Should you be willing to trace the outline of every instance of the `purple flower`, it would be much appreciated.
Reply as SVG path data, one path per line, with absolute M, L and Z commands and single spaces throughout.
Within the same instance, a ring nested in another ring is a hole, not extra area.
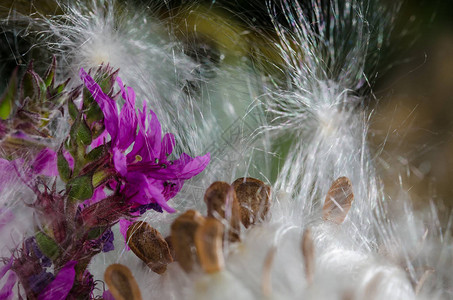
M 144 207 L 152 203 L 156 203 L 168 212 L 176 212 L 166 202 L 176 195 L 182 187 L 185 180 L 189 179 L 203 171 L 210 159 L 210 154 L 193 158 L 183 152 L 179 159 L 171 161 L 167 157 L 172 153 L 175 142 L 174 134 L 168 133 L 162 137 L 161 126 L 154 112 L 144 105 L 142 111 L 135 112 L 135 91 L 129 87 L 125 88 L 120 78 L 116 79 L 125 103 L 119 113 L 116 102 L 105 94 L 100 87 L 82 68 L 79 75 L 103 112 L 105 129 L 110 136 L 110 150 L 114 168 L 122 180 L 120 190 L 126 197 L 133 208 Z M 93 145 L 99 145 L 100 141 L 95 141 Z
M 39 294 L 38 299 L 39 300 L 61 299 L 65 299 L 68 294 L 72 288 L 74 282 L 75 276 L 75 272 L 74 268 L 77 263 L 76 261 L 70 261 L 64 265 L 60 270 L 53 281 L 45 287 L 45 289 Z
M 103 233 L 99 240 L 102 246 L 102 252 L 108 252 L 114 250 L 114 243 L 113 245 L 114 239 L 114 235 L 111 229 L 109 228 Z

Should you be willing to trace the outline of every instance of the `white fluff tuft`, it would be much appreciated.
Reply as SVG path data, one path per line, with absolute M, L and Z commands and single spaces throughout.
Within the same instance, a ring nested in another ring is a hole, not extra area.
M 451 218 L 444 223 L 433 204 L 428 211 L 415 212 L 403 192 L 397 203 L 387 200 L 374 165 L 375 157 L 367 142 L 370 111 L 363 103 L 370 91 L 380 48 L 387 45 L 386 37 L 390 32 L 400 1 L 385 7 L 376 0 L 355 1 L 309 1 L 302 6 L 299 2 L 283 0 L 279 3 L 286 20 L 278 19 L 274 4 L 268 4 L 278 41 L 277 46 L 284 64 L 282 68 L 285 78 L 275 78 L 276 84 L 263 93 L 265 85 L 247 57 L 232 65 L 224 63 L 210 66 L 214 77 L 200 76 L 201 63 L 185 53 L 184 47 L 153 14 L 152 9 L 123 4 L 113 0 L 94 0 L 85 5 L 80 1 L 63 7 L 64 15 L 46 21 L 51 38 L 45 41 L 50 48 L 58 53 L 66 75 L 74 76 L 81 67 L 88 69 L 107 63 L 120 70 L 119 75 L 125 84 L 134 88 L 138 101 L 145 101 L 157 115 L 165 132 L 175 133 L 178 154 L 182 152 L 197 156 L 211 151 L 211 164 L 201 175 L 187 183 L 178 196 L 169 203 L 178 210 L 197 209 L 204 214 L 203 194 L 211 182 L 218 180 L 231 182 L 238 177 L 253 176 L 270 182 L 272 165 L 278 163 L 271 151 L 280 151 L 282 164 L 272 185 L 272 207 L 267 219 L 247 229 L 243 228 L 240 243 L 224 243 L 225 269 L 213 274 L 205 274 L 199 267 L 187 275 L 177 263 L 170 264 L 163 275 L 154 274 L 130 251 L 124 251 L 124 241 L 115 227 L 115 251 L 97 255 L 88 268 L 96 279 L 102 279 L 106 267 L 112 263 L 127 264 L 137 280 L 144 299 L 440 299 L 452 297 L 453 244 L 451 240 Z M 343 223 L 336 224 L 322 218 L 322 210 L 326 196 L 334 180 L 342 176 L 348 177 L 352 183 L 354 202 Z M 143 218 L 167 237 L 172 220 L 177 216 L 152 212 Z M 313 274 L 307 274 L 307 254 L 302 250 L 303 235 L 310 230 L 313 247 Z M 0 200 L 15 197 L 23 188 L 11 188 Z M 24 236 L 29 228 L 24 228 L 20 234 Z M 22 211 L 23 207 L 15 203 L 15 208 Z M 73 86 L 81 82 L 74 78 Z

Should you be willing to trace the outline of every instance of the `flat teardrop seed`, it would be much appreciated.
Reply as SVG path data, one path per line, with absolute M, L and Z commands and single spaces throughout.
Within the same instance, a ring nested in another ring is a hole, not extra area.
M 134 223 L 128 228 L 127 235 L 127 244 L 136 255 L 142 260 L 156 273 L 161 274 L 165 272 L 167 265 L 173 261 L 168 244 L 160 233 L 145 222 L 139 221 Z
M 167 242 L 170 252 L 171 257 L 172 255 L 173 261 L 176 261 L 177 260 L 175 251 L 173 245 L 171 236 L 167 236 L 165 239 L 166 243 Z
M 229 225 L 228 232 L 229 241 L 238 241 L 240 232 L 240 210 L 238 201 L 233 187 L 229 183 L 217 181 L 209 186 L 205 193 L 204 200 L 207 206 L 207 211 L 208 217 L 218 218 L 219 217 L 228 221 Z
M 199 212 L 192 210 L 188 210 L 177 218 L 174 221 L 171 226 L 171 239 L 174 251 L 177 258 L 177 261 L 184 271 L 190 272 L 198 261 L 195 244 L 195 234 L 199 226 L 204 225 L 205 219 Z
M 249 177 L 247 178 L 238 178 L 232 184 L 235 190 L 240 207 L 241 217 L 242 222 L 246 228 L 265 219 L 269 211 L 271 203 L 270 193 L 271 195 L 271 188 L 260 180 Z
M 109 288 L 109 290 L 114 298 L 117 300 L 140 300 L 142 299 L 140 291 L 137 283 L 135 279 L 130 270 L 126 266 L 119 264 L 111 264 L 106 270 L 104 274 L 104 279 Z
M 323 219 L 331 221 L 337 224 L 341 224 L 346 217 L 351 207 L 354 197 L 351 181 L 346 177 L 340 177 L 334 181 L 327 194 L 323 208 Z
M 200 263 L 204 271 L 208 273 L 214 273 L 219 271 L 223 269 L 225 264 L 224 260 L 222 244 L 222 239 L 224 231 L 223 228 L 224 227 L 220 221 L 214 218 L 208 217 L 203 225 L 199 226 L 196 232 L 195 237 L 195 243 Z

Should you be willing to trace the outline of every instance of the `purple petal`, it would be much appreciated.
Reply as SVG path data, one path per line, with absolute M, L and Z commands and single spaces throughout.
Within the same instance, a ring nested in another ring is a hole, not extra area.
M 146 140 L 147 151 L 150 151 L 151 157 L 152 158 L 159 158 L 161 150 L 162 137 L 161 126 L 155 113 L 151 110 L 149 110 L 149 114 L 148 117 L 151 116 L 151 119 L 147 118 L 149 122 L 147 131 Z
M 125 247 L 126 251 L 129 251 L 130 249 L 128 245 L 127 244 L 127 231 L 129 227 L 129 226 L 133 224 L 133 222 L 125 219 L 121 219 L 119 222 L 120 230 L 120 232 L 124 238 L 125 243 Z
M 113 150 L 113 158 L 115 169 L 123 176 L 125 176 L 127 172 L 127 164 L 126 157 L 119 149 L 115 148 Z
M 57 166 L 57 153 L 49 148 L 44 149 L 38 153 L 32 165 L 32 169 L 35 174 L 40 174 L 48 176 L 56 176 L 59 174 Z
M 11 257 L 8 263 L 3 266 L 0 270 L 0 279 L 3 278 L 6 273 L 6 272 L 10 270 L 13 263 L 13 257 Z
M 136 161 L 136 156 L 139 154 L 143 161 L 149 161 L 150 159 L 150 155 L 149 151 L 146 151 L 146 139 L 144 131 L 143 131 L 139 129 L 139 131 L 136 137 L 135 141 L 134 146 L 131 152 L 128 153 L 127 158 L 128 163 L 132 163 Z
M 144 189 L 144 188 L 148 183 L 144 174 L 137 172 L 128 172 L 126 176 L 125 175 L 126 183 L 124 190 L 126 196 L 130 202 L 135 203 L 141 205 L 148 204 L 149 200 Z
M 96 203 L 103 199 L 105 199 L 107 196 L 104 190 L 104 185 L 102 185 L 95 189 L 95 190 L 92 197 L 89 199 L 83 201 L 79 206 L 81 210 L 86 207 Z
M 80 77 L 83 81 L 86 87 L 90 92 L 95 100 L 98 104 L 102 111 L 104 115 L 104 123 L 106 129 L 110 135 L 112 140 L 112 144 L 116 144 L 118 136 L 118 131 L 119 121 L 118 110 L 116 104 L 116 102 L 105 94 L 97 83 L 93 79 L 93 78 L 86 73 L 82 68 L 79 73 Z
M 14 272 L 10 272 L 7 279 L 5 284 L 0 291 L 0 299 L 4 299 L 6 300 L 13 299 L 13 289 L 15 285 L 17 278 L 16 274 Z
M 138 117 L 141 127 L 142 125 L 142 127 L 144 131 L 146 127 L 147 111 L 148 111 L 147 106 L 145 101 L 143 104 L 143 107 L 141 111 L 139 109 L 138 112 Z
M 6 187 L 10 184 L 18 179 L 17 173 L 15 168 L 12 162 L 5 159 L 0 158 L 0 191 L 2 191 L 4 187 Z
M 135 93 L 132 88 L 128 88 L 126 94 L 122 81 L 118 76 L 117 81 L 119 85 L 122 93 L 123 98 L 125 99 L 125 103 L 120 113 L 119 119 L 118 146 L 121 150 L 126 150 L 134 141 L 136 134 L 138 121 L 137 116 L 135 109 Z
M 105 300 L 115 300 L 115 299 L 109 290 L 107 290 L 103 292 L 102 298 Z
M 162 190 L 154 185 L 148 184 L 148 186 L 144 188 L 145 192 L 150 199 L 152 199 L 158 204 L 165 210 L 170 213 L 172 213 L 176 212 L 176 210 L 168 205 L 165 198 L 162 193 Z
M 149 161 L 151 158 L 151 154 L 149 150 L 147 150 L 147 137 L 146 128 L 147 110 L 146 103 L 144 103 L 142 111 L 138 110 L 138 118 L 139 128 L 132 151 L 128 155 L 128 162 L 131 163 L 135 161 L 136 155 L 140 155 L 144 161 Z
M 179 175 L 180 177 L 178 178 L 188 179 L 197 175 L 204 170 L 209 163 L 210 161 L 210 154 L 209 152 L 203 156 L 199 156 L 192 159 L 191 157 L 184 153 L 180 156 L 184 155 L 190 158 L 189 162 L 185 164 L 183 169 Z
M 107 130 L 104 130 L 98 137 L 94 139 L 90 145 L 91 149 L 97 148 L 98 147 L 102 145 L 106 142 L 108 141 L 108 134 Z
M 125 99 L 127 104 L 128 103 L 131 104 L 132 107 L 136 106 L 135 105 L 135 94 L 134 90 L 130 87 L 127 88 L 127 94 L 124 88 L 124 85 L 120 77 L 117 77 L 116 79 L 117 83 L 119 86 L 120 87 L 123 99 Z
M 67 161 L 71 169 L 73 170 L 74 166 L 74 159 L 70 153 L 65 149 L 63 149 L 63 155 L 64 157 Z
M 107 197 L 106 192 L 105 194 L 104 188 L 105 187 L 101 186 L 97 188 L 96 188 L 91 199 L 91 204 L 98 202 L 98 201 L 103 199 Z
M 114 243 L 113 245 L 114 239 L 114 235 L 111 229 L 109 229 L 111 228 L 107 229 L 101 237 L 101 242 L 103 242 L 103 245 L 102 252 L 106 253 L 107 252 L 114 250 Z
M 182 188 L 184 181 L 182 180 L 179 180 L 175 181 L 165 182 L 167 183 L 162 185 L 164 185 L 164 189 L 163 194 L 166 200 L 167 199 L 168 200 L 172 198 L 177 195 Z
M 141 172 L 146 174 L 147 177 L 153 178 L 159 180 L 186 180 L 191 178 L 202 172 L 209 163 L 210 159 L 210 152 L 205 155 L 192 158 L 188 154 L 183 153 L 179 159 L 172 162 L 172 164 L 165 164 L 165 167 L 158 166 L 149 162 L 137 163 L 134 165 L 129 166 L 129 171 Z
M 153 180 L 148 180 L 144 174 L 137 172 L 129 172 L 126 177 L 127 183 L 125 187 L 125 190 L 133 195 L 129 201 L 142 205 L 147 204 L 154 202 L 158 204 L 165 210 L 170 213 L 177 211 L 168 205 L 164 196 L 162 187 Z
M 78 261 L 69 261 L 58 273 L 54 280 L 48 285 L 38 297 L 38 300 L 64 299 L 66 298 L 72 288 L 74 282 L 75 276 L 75 272 L 74 268 Z
M 166 160 L 167 156 L 171 154 L 175 145 L 175 138 L 173 134 L 171 133 L 166 133 L 163 138 L 161 151 L 160 156 L 160 160 Z

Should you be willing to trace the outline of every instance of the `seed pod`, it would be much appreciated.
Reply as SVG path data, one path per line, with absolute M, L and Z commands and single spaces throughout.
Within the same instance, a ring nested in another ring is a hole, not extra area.
M 229 227 L 227 231 L 229 240 L 232 241 L 238 241 L 240 232 L 240 211 L 238 201 L 233 187 L 229 183 L 217 181 L 209 186 L 205 193 L 204 200 L 207 206 L 207 211 L 208 217 L 219 218 L 219 217 L 228 221 Z
M 205 223 L 205 219 L 199 212 L 192 210 L 188 210 L 174 221 L 171 226 L 171 237 L 174 250 L 179 264 L 186 272 L 190 272 L 193 268 L 194 264 L 198 262 L 195 245 L 195 234 L 199 226 L 203 225 Z
M 238 178 L 232 184 L 235 190 L 240 207 L 241 217 L 242 222 L 247 229 L 251 225 L 263 220 L 266 216 L 270 208 L 270 195 L 271 191 L 270 187 L 263 182 L 257 179 L 248 177 L 249 178 Z
M 214 273 L 219 271 L 223 269 L 225 264 L 224 260 L 222 244 L 223 240 L 222 238 L 224 233 L 223 226 L 220 221 L 214 218 L 209 217 L 203 225 L 199 226 L 195 234 L 195 243 L 200 263 L 204 271 L 208 273 Z
M 139 221 L 132 224 L 127 231 L 127 244 L 136 255 L 142 260 L 156 273 L 161 274 L 165 272 L 168 264 L 173 261 L 168 244 L 160 233 L 145 222 Z
M 323 208 L 323 219 L 331 221 L 337 224 L 341 224 L 344 220 L 351 207 L 354 198 L 351 181 L 346 177 L 341 177 L 334 181 L 327 194 Z
M 126 266 L 119 264 L 111 264 L 106 270 L 104 274 L 104 279 L 109 288 L 112 295 L 116 300 L 140 300 L 142 299 L 140 291 L 137 283 L 135 279 L 130 270 Z

